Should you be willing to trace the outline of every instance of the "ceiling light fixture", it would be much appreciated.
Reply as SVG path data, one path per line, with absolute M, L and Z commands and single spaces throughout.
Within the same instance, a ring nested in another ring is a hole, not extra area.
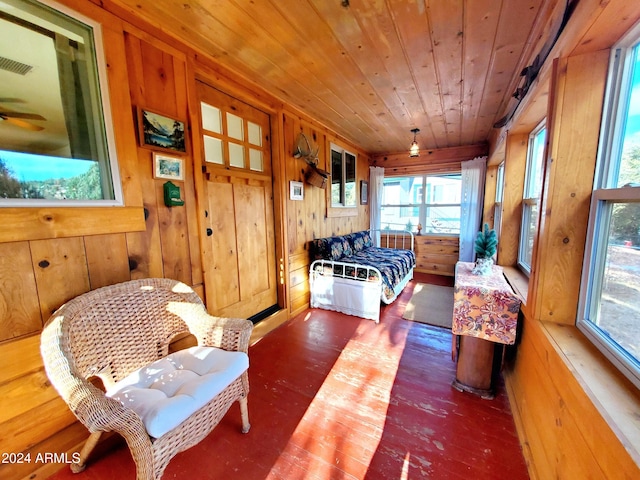
M 413 141 L 410 147 L 410 157 L 419 157 L 419 146 L 416 139 L 416 135 L 421 131 L 417 128 L 415 128 L 410 131 L 414 134 L 414 136 Z

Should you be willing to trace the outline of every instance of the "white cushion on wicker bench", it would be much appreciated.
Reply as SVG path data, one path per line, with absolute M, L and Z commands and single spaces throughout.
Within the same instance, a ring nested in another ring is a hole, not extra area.
M 200 347 L 196 346 L 173 353 L 134 372 L 124 378 L 107 391 L 107 395 L 119 401 L 139 415 L 151 437 L 158 438 L 180 424 L 221 392 L 245 371 L 249 366 L 248 355 L 242 352 L 233 352 L 211 347 Z

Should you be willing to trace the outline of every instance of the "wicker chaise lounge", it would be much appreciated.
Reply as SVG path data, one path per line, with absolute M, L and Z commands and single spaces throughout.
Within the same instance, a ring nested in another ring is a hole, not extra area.
M 69 301 L 54 313 L 45 326 L 41 338 L 41 352 L 49 379 L 75 415 L 92 432 L 81 453 L 80 462 L 72 465 L 73 472 L 84 469 L 86 459 L 103 432 L 114 431 L 124 437 L 131 451 L 139 480 L 160 479 L 172 456 L 200 442 L 213 429 L 236 400 L 240 402 L 243 432 L 249 431 L 247 403 L 248 385 L 248 347 L 252 324 L 249 320 L 211 317 L 197 294 L 185 284 L 169 279 L 146 279 L 127 282 L 94 290 Z M 176 335 L 192 333 L 198 341 L 197 346 L 169 354 L 169 344 Z M 100 377 L 105 387 L 106 393 L 91 382 L 91 377 Z

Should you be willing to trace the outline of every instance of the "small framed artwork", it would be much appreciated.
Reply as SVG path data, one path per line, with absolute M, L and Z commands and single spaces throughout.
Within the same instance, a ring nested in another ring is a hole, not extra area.
M 142 108 L 138 108 L 138 128 L 141 146 L 152 149 L 170 151 L 180 154 L 186 153 L 185 122 Z
M 290 199 L 293 200 L 303 200 L 304 196 L 304 186 L 302 182 L 296 181 L 290 181 Z
M 154 153 L 153 158 L 154 178 L 170 179 L 179 181 L 184 180 L 184 160 L 180 157 L 171 156 L 160 153 Z
M 361 180 L 360 183 L 360 204 L 364 205 L 368 204 L 368 181 Z

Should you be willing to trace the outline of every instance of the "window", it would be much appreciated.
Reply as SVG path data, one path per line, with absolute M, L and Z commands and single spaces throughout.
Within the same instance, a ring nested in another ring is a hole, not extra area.
M 640 25 L 638 25 L 612 51 L 603 125 L 601 129 L 600 148 L 592 198 L 577 325 L 612 362 L 640 389 L 640 338 L 638 331 L 640 325 Z
M 269 147 L 264 144 L 262 126 L 255 122 L 201 101 L 201 119 L 204 132 L 203 139 L 205 161 L 210 163 L 244 169 L 256 172 L 264 172 L 265 168 L 264 161 L 264 150 Z M 228 159 L 225 158 L 225 151 L 228 155 Z
M 415 231 L 418 224 L 422 225 L 422 233 L 443 234 L 460 234 L 461 173 L 456 174 L 415 176 L 411 177 L 395 177 L 385 178 L 383 184 L 383 197 L 381 211 L 381 228 L 386 229 Z
M 524 190 L 523 195 L 523 212 L 520 237 L 518 259 L 518 263 L 527 275 L 531 273 L 531 268 L 533 245 L 536 237 L 540 198 L 542 185 L 544 162 L 544 157 L 546 138 L 546 129 L 543 121 L 530 135 L 528 148 Z
M 356 207 L 357 196 L 356 181 L 356 155 L 334 144 L 331 144 L 331 187 L 330 194 L 332 207 Z
M 494 229 L 499 239 L 500 234 L 502 219 L 503 207 L 504 185 L 504 160 L 498 167 L 497 171 L 496 184 L 496 192 L 494 206 Z
M 29 0 L 3 0 L 0 4 L 0 121 L 0 206 L 34 206 L 40 204 L 67 205 L 112 205 L 123 203 L 113 145 L 106 87 L 106 74 L 101 44 L 101 32 L 98 24 L 52 2 L 48 5 Z

